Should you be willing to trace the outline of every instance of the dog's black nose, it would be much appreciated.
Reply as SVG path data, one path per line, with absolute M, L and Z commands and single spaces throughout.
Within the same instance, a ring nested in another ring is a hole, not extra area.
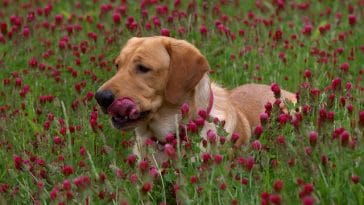
M 111 90 L 104 90 L 96 92 L 95 97 L 95 98 L 97 102 L 102 108 L 106 109 L 112 104 L 114 100 L 114 96 Z

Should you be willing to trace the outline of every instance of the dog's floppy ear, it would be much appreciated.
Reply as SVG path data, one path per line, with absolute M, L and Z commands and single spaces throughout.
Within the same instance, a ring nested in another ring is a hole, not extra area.
M 165 44 L 170 57 L 169 77 L 167 83 L 165 91 L 165 97 L 167 101 L 173 104 L 177 104 L 182 103 L 187 93 L 194 89 L 194 88 L 202 78 L 205 73 L 210 69 L 208 62 L 204 56 L 194 46 L 187 42 L 182 40 L 169 39 Z

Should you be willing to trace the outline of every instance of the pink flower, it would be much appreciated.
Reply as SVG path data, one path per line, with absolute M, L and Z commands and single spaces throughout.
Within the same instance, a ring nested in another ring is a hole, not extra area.
M 189 132 L 196 133 L 198 132 L 198 128 L 197 124 L 193 121 L 189 121 L 191 122 L 188 122 L 187 127 L 187 129 Z
M 341 134 L 340 138 L 341 136 L 341 142 L 342 146 L 346 146 L 349 142 L 350 138 L 350 136 L 349 132 L 345 131 Z
M 210 143 L 214 144 L 216 141 L 217 137 L 215 132 L 209 129 L 207 132 L 207 139 Z
M 166 28 L 162 28 L 160 31 L 160 35 L 169 37 L 170 35 L 170 31 Z
M 357 175 L 352 175 L 351 177 L 351 181 L 355 184 L 359 183 L 360 179 L 361 178 Z
M 221 145 L 225 144 L 226 140 L 227 139 L 223 136 L 220 136 L 219 139 Z
M 142 160 L 140 161 L 138 166 L 141 171 L 147 171 L 149 167 L 149 164 L 147 160 Z
M 133 154 L 129 155 L 127 158 L 127 162 L 130 166 L 135 164 L 136 160 L 137 160 L 137 156 Z
M 70 181 L 66 179 L 66 180 L 63 181 L 63 189 L 66 190 L 71 190 L 71 182 Z
M 1 34 L 6 34 L 8 31 L 8 26 L 6 22 L 0 22 L 0 34 L 3 33 Z
M 68 200 L 71 200 L 73 197 L 73 195 L 71 191 L 70 190 L 66 192 L 66 196 Z
M 302 204 L 305 205 L 314 205 L 315 203 L 315 201 L 313 197 L 311 196 L 305 196 L 302 200 Z
M 254 131 L 254 133 L 258 138 L 263 132 L 263 127 L 260 125 L 256 126 L 256 127 Z
M 272 169 L 273 168 L 279 167 L 278 166 L 279 161 L 277 159 L 272 159 L 271 162 Z
M 305 35 L 311 35 L 312 29 L 312 25 L 308 24 L 305 24 L 302 30 L 300 31 Z
M 16 169 L 21 170 L 22 170 L 23 162 L 23 161 L 22 157 L 18 156 L 19 155 L 14 155 L 13 157 L 13 161 Z
M 234 144 L 240 137 L 241 136 L 237 133 L 233 133 L 231 137 L 231 140 Z M 363 121 L 364 123 L 364 118 Z M 364 115 L 364 112 L 363 113 Z
M 309 142 L 311 146 L 315 146 L 317 142 L 318 136 L 319 135 L 315 132 L 313 131 L 309 133 Z
M 153 184 L 150 182 L 145 182 L 147 183 L 143 184 L 141 191 L 144 193 L 147 193 L 151 191 L 153 187 Z
M 282 113 L 284 114 L 280 114 L 278 117 L 278 122 L 281 124 L 279 125 L 283 125 L 286 124 L 289 120 L 291 116 L 288 114 Z
M 304 185 L 302 191 L 305 195 L 310 195 L 314 190 L 314 188 L 312 184 L 308 183 L 307 183 L 305 184 Z
M 208 163 L 210 161 L 211 157 L 212 156 L 208 153 L 202 153 L 202 155 L 201 156 L 204 163 Z
M 345 62 L 346 63 L 341 64 L 340 69 L 344 72 L 348 72 L 350 66 L 349 63 Z
M 20 87 L 22 84 L 22 79 L 18 77 L 15 79 L 15 85 Z
M 353 85 L 349 82 L 348 81 L 345 85 L 345 88 L 348 90 L 350 90 L 352 86 Z
M 137 182 L 138 178 L 136 174 L 131 174 L 130 176 L 130 180 L 132 184 L 135 184 Z
M 155 27 L 160 27 L 161 25 L 161 23 L 158 17 L 153 17 L 153 19 L 152 20 Z
M 272 83 L 271 86 L 271 90 L 274 94 L 276 98 L 279 98 L 281 93 L 281 90 L 278 84 L 276 83 Z
M 10 79 L 6 78 L 3 80 L 4 85 L 9 85 L 10 83 Z M 0 35 L 1 35 L 1 34 L 0 33 Z
M 62 138 L 58 136 L 56 136 L 53 138 L 53 142 L 56 144 L 61 144 L 62 142 Z
M 172 157 L 174 157 L 176 155 L 176 151 L 174 147 L 170 144 L 165 144 L 164 148 L 164 152 L 167 156 Z
M 261 144 L 259 140 L 256 140 L 252 142 L 251 145 L 253 149 L 259 151 L 261 148 Z
M 359 111 L 359 124 L 362 126 L 364 126 L 364 111 Z
M 26 39 L 27 38 L 30 36 L 30 29 L 27 27 L 26 26 L 23 30 L 23 35 Z
M 103 181 L 104 183 L 107 177 L 105 173 L 104 172 L 100 172 L 98 177 L 99 181 L 103 183 Z
M 354 107 L 352 104 L 348 104 L 347 107 L 348 113 L 351 114 L 353 113 Z
M 202 109 L 198 111 L 198 115 L 202 118 L 206 120 L 208 116 L 207 112 L 205 112 L 207 111 Z
M 269 117 L 267 113 L 264 112 L 260 114 L 260 120 L 261 124 L 265 124 L 268 120 Z
M 249 156 L 247 160 L 246 158 L 245 164 L 245 168 L 249 171 L 251 171 L 252 170 L 255 163 L 255 162 L 254 158 L 250 156 L 250 158 Z
M 338 78 L 333 79 L 331 85 L 334 90 L 337 90 L 341 88 L 341 78 L 337 77 Z
M 178 33 L 181 35 L 185 34 L 186 33 L 186 29 L 182 26 L 181 25 L 178 29 Z
M 304 72 L 304 77 L 308 79 L 310 79 L 312 76 L 312 72 L 308 69 L 307 68 Z
M 326 166 L 328 162 L 328 157 L 326 155 L 322 155 L 321 158 L 321 164 L 324 166 Z
M 74 173 L 74 171 L 73 167 L 69 165 L 65 165 L 64 167 L 63 165 L 62 172 L 65 176 L 68 176 Z
M 273 36 L 273 40 L 277 41 L 282 39 L 283 38 L 283 34 L 282 30 L 279 29 L 275 31 Z
M 198 180 L 199 179 L 195 176 L 192 176 L 190 179 L 191 184 L 196 184 Z
M 268 113 L 270 113 L 273 107 L 271 103 L 269 102 L 268 102 L 263 106 L 265 107 L 265 111 Z
M 311 110 L 311 106 L 309 105 L 303 105 L 302 110 L 304 114 L 308 114 Z
M 98 197 L 101 199 L 104 199 L 105 197 L 105 192 L 106 191 L 102 190 L 98 193 Z
M 282 135 L 278 135 L 280 136 L 277 136 L 276 140 L 278 144 L 284 145 L 285 143 L 285 137 Z
M 268 200 L 270 195 L 268 192 L 262 192 L 260 195 L 261 199 L 263 199 Z
M 348 21 L 351 26 L 354 26 L 355 25 L 357 21 L 357 17 L 353 14 L 350 14 L 348 17 Z
M 198 118 L 194 120 L 195 124 L 199 127 L 200 127 L 200 128 L 204 126 L 205 122 L 205 119 L 204 119 L 199 116 L 200 117 L 196 117 Z
M 79 188 L 83 189 L 90 185 L 91 181 L 90 183 L 90 178 L 87 176 L 80 176 L 76 178 L 73 181 L 75 185 Z
M 278 194 L 271 194 L 269 197 L 269 201 L 273 204 L 278 205 L 282 204 L 282 199 L 280 195 Z
M 345 130 L 344 128 L 340 127 L 338 128 L 336 128 L 333 133 L 332 137 L 333 139 L 337 139 Z
M 183 103 L 181 107 L 180 108 L 181 113 L 183 117 L 187 116 L 187 115 L 189 112 L 189 104 L 187 103 Z
M 42 181 L 39 181 L 37 182 L 37 186 L 40 190 L 44 188 L 44 183 Z M 0 190 L 0 193 L 1 193 L 1 190 Z M 1 188 L 0 188 L 1 189 Z
M 173 143 L 175 140 L 175 136 L 171 133 L 167 134 L 165 137 L 165 141 L 169 143 Z
M 152 167 L 149 169 L 149 174 L 153 177 L 157 177 L 159 174 L 158 170 L 156 169 L 158 168 Z
M 288 160 L 288 164 L 291 168 L 292 167 L 294 166 L 296 162 L 295 158 L 292 158 Z
M 85 156 L 86 154 L 86 150 L 82 145 L 79 150 L 79 152 L 81 156 Z
M 328 113 L 327 111 L 327 119 L 332 122 L 334 121 L 335 113 L 333 111 L 329 111 Z
M 249 181 L 248 178 L 244 177 L 241 179 L 241 184 L 246 185 L 248 185 Z
M 59 14 L 58 13 L 55 17 L 55 20 L 56 24 L 61 24 L 63 20 L 63 15 Z
M 219 186 L 220 189 L 222 190 L 226 190 L 227 186 L 226 183 L 221 183 Z
M 201 25 L 200 30 L 200 32 L 202 36 L 206 36 L 208 31 L 206 26 L 205 25 Z
M 284 184 L 282 180 L 279 179 L 275 181 L 273 187 L 276 192 L 280 192 L 282 189 Z
M 89 32 L 87 35 L 89 38 L 96 42 L 98 37 L 98 35 L 94 32 Z
M 241 29 L 239 29 L 238 33 L 239 31 L 239 36 L 244 36 L 245 34 L 245 30 Z
M 312 148 L 310 147 L 305 147 L 304 150 L 306 154 L 306 155 L 311 156 L 312 154 Z
M 55 200 L 56 199 L 58 195 L 58 191 L 59 191 L 57 187 L 55 187 L 51 190 L 50 195 L 51 200 Z
M 112 18 L 113 18 L 113 22 L 116 24 L 119 24 L 121 21 L 121 15 L 118 13 L 113 13 Z
M 214 157 L 214 161 L 216 164 L 220 164 L 223 160 L 223 156 L 219 154 L 216 154 Z

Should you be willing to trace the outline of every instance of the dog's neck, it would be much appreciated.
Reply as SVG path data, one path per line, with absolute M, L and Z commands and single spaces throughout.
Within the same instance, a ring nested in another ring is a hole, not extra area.
M 196 119 L 198 111 L 202 109 L 205 110 L 210 111 L 210 117 L 216 117 L 221 120 L 226 120 L 225 127 L 226 131 L 232 133 L 235 127 L 235 121 L 236 116 L 235 111 L 227 109 L 226 106 L 229 107 L 230 102 L 226 102 L 226 99 L 228 99 L 229 93 L 224 89 L 214 83 L 211 82 L 207 74 L 206 73 L 196 86 L 192 94 L 194 95 L 187 102 L 190 106 L 190 111 L 189 120 Z M 175 133 L 181 120 L 180 107 L 170 108 L 166 107 L 161 109 L 158 113 L 158 115 L 146 125 L 142 126 L 136 128 L 136 132 L 137 136 L 144 138 L 148 138 L 152 136 L 159 141 L 163 142 L 166 135 L 171 133 Z M 206 130 L 215 126 L 211 123 L 202 130 L 202 137 L 204 137 Z

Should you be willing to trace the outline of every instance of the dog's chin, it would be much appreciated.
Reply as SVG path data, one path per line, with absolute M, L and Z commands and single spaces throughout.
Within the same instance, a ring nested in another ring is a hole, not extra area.
M 128 117 L 120 116 L 112 116 L 111 120 L 112 124 L 115 128 L 120 130 L 127 131 L 131 130 L 135 128 L 140 124 L 146 120 L 147 120 L 150 114 L 150 111 L 143 111 L 138 118 L 134 119 L 129 119 Z

